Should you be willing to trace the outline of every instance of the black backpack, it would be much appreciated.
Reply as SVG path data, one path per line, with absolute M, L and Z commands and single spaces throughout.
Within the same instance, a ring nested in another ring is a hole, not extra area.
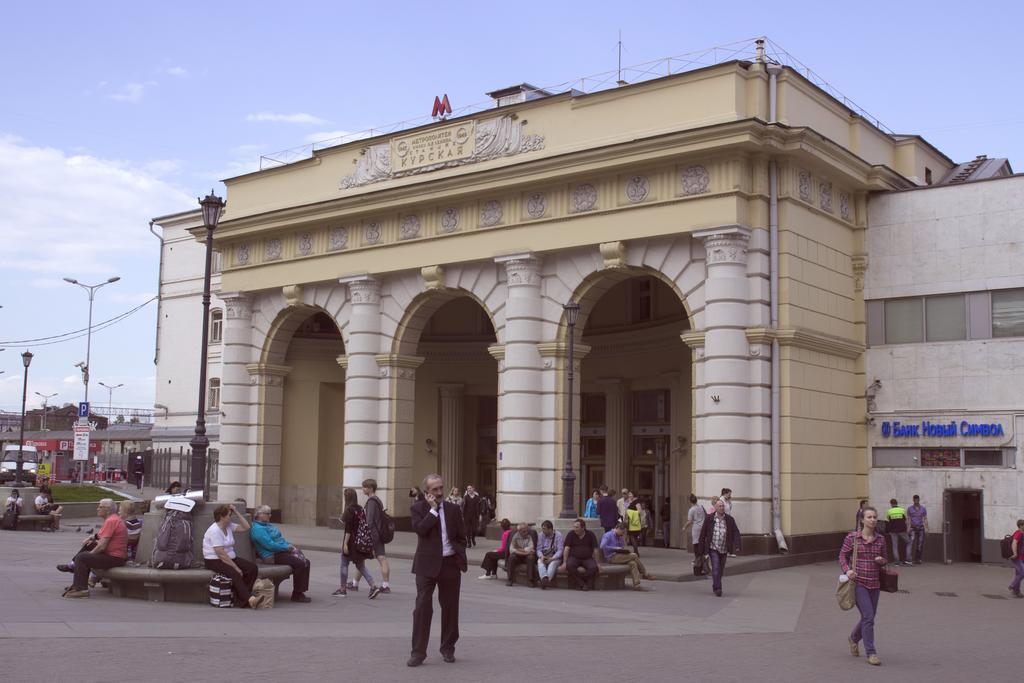
M 1006 535 L 1000 542 L 1001 557 L 1005 559 L 1013 559 L 1013 549 L 1012 547 L 1013 535 Z
M 16 504 L 12 503 L 6 509 L 0 522 L 0 529 L 7 530 L 16 530 L 19 516 L 19 512 Z
M 377 538 L 381 543 L 386 545 L 394 540 L 395 530 L 395 524 L 392 518 L 389 516 L 378 497 L 374 496 L 367 500 L 367 506 L 369 506 L 371 501 L 375 502 L 379 509 L 376 523 Z

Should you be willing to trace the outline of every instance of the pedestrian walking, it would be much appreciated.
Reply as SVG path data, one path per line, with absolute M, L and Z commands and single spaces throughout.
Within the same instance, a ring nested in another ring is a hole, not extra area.
M 686 543 L 685 537 L 687 530 L 691 530 L 691 535 L 690 540 L 692 541 L 691 548 L 693 553 L 697 556 L 699 542 L 703 525 L 707 515 L 706 509 L 698 503 L 698 499 L 696 495 L 691 493 L 689 497 L 690 507 L 687 514 L 687 522 L 683 529 L 684 543 Z
M 1024 594 L 1021 591 L 1021 585 L 1024 580 L 1024 519 L 1018 519 L 1016 523 L 1017 529 L 1012 537 L 1011 544 L 1011 560 L 1013 564 L 1015 572 L 1014 577 L 1009 587 L 1009 589 L 1016 598 L 1024 598 Z
M 601 497 L 597 503 L 597 510 L 601 525 L 605 532 L 612 530 L 619 521 L 620 514 L 615 500 L 610 494 L 607 485 L 600 486 Z
M 715 502 L 715 513 L 710 519 L 706 519 L 702 528 L 699 546 L 701 554 L 709 556 L 711 563 L 713 592 L 718 597 L 723 597 L 722 580 L 727 558 L 732 553 L 738 552 L 740 548 L 740 533 L 733 517 L 725 512 L 725 505 L 721 498 Z
M 666 549 L 671 546 L 671 524 L 670 497 L 665 497 L 659 512 L 659 516 L 663 539 L 663 545 Z
M 349 564 L 354 563 L 361 576 L 365 578 L 370 587 L 369 599 L 374 599 L 382 592 L 369 571 L 365 568 L 365 561 L 373 558 L 373 547 L 372 536 L 369 531 L 364 509 L 358 503 L 356 491 L 350 487 L 343 490 L 344 510 L 341 520 L 344 529 L 341 549 L 340 566 L 340 586 L 332 595 L 338 597 L 346 597 L 348 590 L 358 590 L 358 584 L 348 581 Z
M 921 565 L 927 529 L 927 509 L 920 503 L 920 495 L 913 495 L 913 503 L 907 510 L 907 515 L 910 525 L 910 537 L 905 556 L 915 565 Z
M 598 516 L 597 504 L 601 498 L 601 494 L 599 490 L 595 489 L 592 493 L 591 497 L 587 501 L 583 517 L 586 518 L 597 518 Z
M 412 650 L 406 666 L 417 667 L 426 660 L 433 611 L 433 595 L 436 587 L 442 615 L 440 651 L 446 663 L 455 663 L 454 649 L 459 637 L 459 604 L 461 585 L 461 573 L 467 571 L 466 538 L 461 509 L 458 505 L 444 501 L 444 482 L 439 474 L 430 474 L 422 482 L 425 500 L 414 503 L 410 510 L 412 526 L 417 535 L 417 545 L 411 570 L 416 580 L 417 593 L 413 617 Z
M 479 495 L 472 484 L 467 484 L 463 501 L 463 516 L 467 534 L 467 543 L 468 547 L 475 547 L 476 543 L 475 540 L 480 522 L 481 512 L 481 499 Z
M 381 539 L 381 533 L 384 516 L 384 504 L 376 494 L 377 488 L 377 483 L 375 479 L 369 478 L 362 481 L 362 492 L 367 496 L 365 508 L 366 519 L 372 537 L 374 554 L 381 569 L 382 578 L 380 586 L 382 593 L 390 593 L 390 566 L 386 554 L 386 546 Z M 356 584 L 360 574 L 356 574 Z
M 639 509 L 639 504 L 637 500 L 633 500 L 628 506 L 626 510 L 626 516 L 625 518 L 628 531 L 628 539 L 634 553 L 638 555 L 638 548 L 642 530 L 642 526 L 641 513 Z
M 910 541 L 907 524 L 907 511 L 898 505 L 897 499 L 893 498 L 890 502 L 890 508 L 886 513 L 887 525 L 886 530 L 891 540 L 893 561 L 899 565 L 901 561 L 901 548 L 904 552 L 902 564 L 911 565 L 910 558 L 907 553 Z
M 859 531 L 862 527 L 863 513 L 864 508 L 869 502 L 865 499 L 861 499 L 859 502 L 859 506 L 855 516 L 855 525 L 854 529 Z
M 881 663 L 875 647 L 874 629 L 880 593 L 880 571 L 887 561 L 886 539 L 876 531 L 878 513 L 874 507 L 864 506 L 863 510 L 863 527 L 858 531 L 850 532 L 845 538 L 839 554 L 839 563 L 842 570 L 850 580 L 855 582 L 855 601 L 860 614 L 860 619 L 847 640 L 852 656 L 859 657 L 859 642 L 863 640 L 869 664 L 877 666 Z

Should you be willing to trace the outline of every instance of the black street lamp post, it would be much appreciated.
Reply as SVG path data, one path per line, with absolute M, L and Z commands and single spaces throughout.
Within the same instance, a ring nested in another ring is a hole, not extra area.
M 213 235 L 225 204 L 224 200 L 213 194 L 212 189 L 210 194 L 199 201 L 201 207 L 206 236 L 205 246 L 206 250 L 203 294 L 202 299 L 202 322 L 200 366 L 197 416 L 194 436 L 190 442 L 191 450 L 191 470 L 189 484 L 190 490 L 204 490 L 204 499 L 208 499 L 210 493 L 205 490 L 205 485 L 209 440 L 206 434 L 206 425 L 205 414 L 206 410 L 207 352 L 209 329 L 209 320 Z
M 576 477 L 573 470 L 572 455 L 573 429 L 574 360 L 574 330 L 578 317 L 580 307 L 578 303 L 571 301 L 563 306 L 566 316 L 568 349 L 567 358 L 565 436 L 565 454 L 562 478 L 563 488 L 563 508 L 559 516 L 563 519 L 573 519 L 577 516 L 574 503 L 574 486 Z
M 20 488 L 26 485 L 22 478 L 23 472 L 23 455 L 24 433 L 27 391 L 27 381 L 28 371 L 33 355 L 30 351 L 25 351 L 22 355 L 24 370 L 23 395 L 21 413 L 21 417 L 18 454 L 17 460 L 16 475 L 14 486 Z

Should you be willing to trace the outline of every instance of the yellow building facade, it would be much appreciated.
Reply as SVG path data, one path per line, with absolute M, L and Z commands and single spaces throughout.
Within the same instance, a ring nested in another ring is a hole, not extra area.
M 562 93 L 510 103 L 480 113 L 317 151 L 305 160 L 227 180 L 227 207 L 214 239 L 222 257 L 222 299 L 225 303 L 219 494 L 280 508 L 285 522 L 323 524 L 338 513 L 341 489 L 373 476 L 395 517 L 405 517 L 406 491 L 434 470 L 460 489 L 468 482 L 496 497 L 499 516 L 532 521 L 559 515 L 567 422 L 570 417 L 577 511 L 599 482 L 671 502 L 675 546 L 692 491 L 703 500 L 731 487 L 737 521 L 755 549 L 771 550 L 782 537 L 792 550 L 815 549 L 851 524 L 857 499 L 866 495 L 863 272 L 867 197 L 870 192 L 912 187 L 953 164 L 919 137 L 887 135 L 789 68 L 758 61 L 736 61 L 592 94 Z M 567 325 L 564 304 L 576 301 L 574 413 L 566 416 Z

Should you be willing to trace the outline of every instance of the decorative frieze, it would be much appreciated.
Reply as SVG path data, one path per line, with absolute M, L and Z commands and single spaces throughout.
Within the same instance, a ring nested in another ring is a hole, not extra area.
M 236 246 L 235 251 L 235 263 L 241 266 L 248 265 L 250 261 L 250 246 L 247 242 Z
M 638 175 L 632 177 L 626 184 L 625 190 L 626 198 L 632 203 L 638 203 L 646 199 L 649 193 L 649 181 L 646 176 Z
M 447 167 L 466 165 L 544 149 L 545 141 L 543 136 L 524 132 L 526 122 L 510 114 L 483 121 L 466 121 L 443 127 L 433 127 L 362 149 L 353 174 L 341 178 L 340 189 L 348 189 L 399 177 L 418 174 Z
M 580 184 L 574 190 L 572 194 L 572 205 L 575 212 L 583 212 L 591 210 L 596 206 L 598 196 L 596 188 L 591 184 Z
M 252 315 L 252 299 L 245 293 L 220 293 L 219 298 L 225 303 L 225 317 L 228 319 L 249 319 Z
M 839 209 L 840 217 L 844 220 L 849 221 L 851 220 L 850 201 L 850 195 L 846 192 L 839 192 Z
M 460 216 L 458 208 L 451 207 L 446 209 L 442 212 L 440 222 L 441 232 L 446 233 L 450 233 L 455 231 L 458 229 Z
M 811 202 L 811 177 L 809 172 L 805 170 L 800 170 L 798 173 L 798 188 L 799 198 L 803 201 L 809 203 Z
M 501 202 L 494 200 L 488 200 L 481 205 L 480 216 L 480 222 L 483 227 L 491 227 L 500 223 L 503 215 L 503 210 Z
M 313 250 L 313 239 L 311 234 L 307 232 L 308 233 L 303 233 L 298 236 L 297 247 L 298 254 L 302 256 L 307 256 L 311 254 Z
M 862 292 L 864 288 L 865 274 L 869 264 L 869 258 L 867 254 L 861 253 L 852 256 L 852 267 L 854 278 L 854 290 L 857 292 Z
M 399 225 L 400 239 L 406 240 L 416 238 L 420 232 L 420 221 L 417 215 L 404 215 L 400 220 Z
M 543 217 L 547 210 L 547 198 L 544 193 L 536 192 L 531 194 L 527 197 L 526 206 L 527 215 L 533 219 L 538 219 Z
M 266 241 L 264 259 L 266 261 L 274 261 L 278 260 L 282 257 L 283 249 L 282 240 L 279 238 L 272 238 Z
M 687 195 L 701 194 L 708 191 L 710 184 L 710 176 L 705 166 L 701 165 L 692 165 L 684 169 L 680 178 L 682 190 L 682 194 Z
M 364 229 L 364 241 L 368 244 L 376 244 L 380 241 L 382 233 L 382 227 L 380 223 L 376 221 L 374 221 L 367 224 Z
M 345 249 L 348 245 L 348 241 L 349 237 L 347 228 L 343 227 L 335 227 L 330 229 L 329 236 L 329 249 L 333 251 Z
M 523 286 L 538 286 L 541 280 L 540 273 L 540 259 L 528 253 L 498 257 L 494 261 L 505 265 L 508 287 Z
M 831 213 L 833 210 L 833 190 L 831 182 L 821 182 L 819 185 L 819 207 L 824 211 Z

